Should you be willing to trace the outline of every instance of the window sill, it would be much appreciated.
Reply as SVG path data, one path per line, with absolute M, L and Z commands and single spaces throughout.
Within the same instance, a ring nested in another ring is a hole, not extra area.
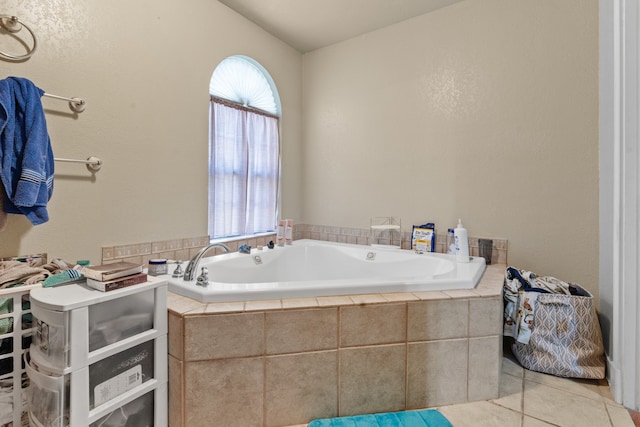
M 248 235 L 236 236 L 219 237 L 221 238 L 210 239 L 210 244 L 219 243 L 225 243 L 230 242 L 245 241 L 266 236 L 275 236 L 277 231 L 272 231 Z

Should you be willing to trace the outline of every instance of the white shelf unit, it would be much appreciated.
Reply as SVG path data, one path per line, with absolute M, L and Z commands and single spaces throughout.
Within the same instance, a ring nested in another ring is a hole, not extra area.
M 29 291 L 42 286 L 38 285 L 19 286 L 11 288 L 0 289 L 0 323 L 1 327 L 0 334 L 0 426 L 11 426 L 16 427 L 25 426 L 27 407 L 26 403 L 27 387 L 26 373 L 23 364 L 23 357 L 26 352 L 33 329 L 31 325 L 29 302 Z
M 401 220 L 395 217 L 372 217 L 370 221 L 370 244 L 373 246 L 400 248 L 402 243 Z
M 136 417 L 134 425 L 163 427 L 168 423 L 167 402 L 167 282 L 150 276 L 148 282 L 113 291 L 105 292 L 92 289 L 82 283 L 50 288 L 39 288 L 31 291 L 31 308 L 35 324 L 27 369 L 31 384 L 29 394 L 29 419 L 32 426 L 73 427 L 98 427 L 108 418 L 113 417 L 106 425 L 123 425 L 129 417 Z

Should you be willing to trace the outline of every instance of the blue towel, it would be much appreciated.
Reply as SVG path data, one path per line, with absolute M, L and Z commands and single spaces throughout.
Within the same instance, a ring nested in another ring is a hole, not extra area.
M 38 88 L 30 81 L 23 78 L 9 77 L 0 81 L 0 179 L 5 191 L 4 210 L 8 213 L 23 214 L 35 225 L 41 224 L 49 220 L 46 206 L 51 197 L 53 190 L 54 160 L 41 100 L 44 91 Z
M 307 427 L 453 427 L 451 423 L 438 411 L 433 409 L 425 410 L 394 412 L 375 414 L 362 415 L 324 419 L 318 419 L 311 422 Z

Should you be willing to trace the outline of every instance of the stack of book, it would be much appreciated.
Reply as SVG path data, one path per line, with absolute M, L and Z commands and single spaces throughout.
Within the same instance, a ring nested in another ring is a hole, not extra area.
M 143 272 L 143 267 L 139 264 L 128 262 L 115 262 L 115 263 L 84 267 L 81 272 L 85 277 L 89 287 L 105 292 L 123 288 L 147 282 L 147 274 Z

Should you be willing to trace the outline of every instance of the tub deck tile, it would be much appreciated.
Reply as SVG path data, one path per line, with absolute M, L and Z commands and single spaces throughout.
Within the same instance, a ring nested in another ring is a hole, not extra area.
M 301 308 L 318 307 L 319 304 L 316 298 L 312 297 L 306 298 L 291 298 L 282 300 L 282 308 L 289 309 L 297 308 Z
M 167 302 L 170 310 L 175 312 L 175 313 L 184 315 L 189 313 L 194 310 L 196 311 L 201 310 L 206 305 L 202 303 L 193 299 L 169 292 L 168 293 L 168 298 Z
M 245 303 L 245 311 L 262 311 L 267 310 L 282 309 L 282 300 L 275 299 L 273 300 L 269 300 L 247 301 Z
M 456 289 L 454 290 L 449 290 L 441 291 L 444 293 L 449 296 L 453 298 L 477 298 L 480 296 L 472 291 L 474 290 L 468 289 Z
M 169 292 L 171 349 L 181 348 L 171 354 L 172 395 L 177 403 L 169 407 L 170 419 L 177 422 L 175 427 L 207 425 L 215 418 L 216 425 L 265 427 L 300 423 L 312 418 L 366 412 L 408 409 L 467 401 L 471 398 L 499 398 L 499 363 L 501 344 L 500 307 L 505 265 L 488 265 L 478 286 L 470 290 L 432 291 L 329 296 L 252 301 L 203 303 Z M 232 382 L 233 388 L 221 394 L 216 392 Z M 215 397 L 203 401 L 197 397 L 204 393 Z M 373 330 L 377 334 L 363 335 L 364 330 Z M 295 401 L 299 395 L 312 397 Z
M 227 302 L 211 303 L 207 304 L 206 309 L 205 307 L 204 313 L 208 314 L 213 313 L 226 313 L 243 312 L 244 310 L 245 304 L 242 300 L 237 302 Z
M 413 292 L 413 296 L 414 294 L 420 300 L 432 300 L 451 299 L 452 297 L 440 291 L 425 291 L 423 292 Z
M 493 289 L 487 288 L 480 289 L 476 288 L 477 289 L 472 290 L 473 293 L 482 298 L 485 297 L 492 297 L 501 296 L 502 292 L 502 288 L 500 287 L 494 287 Z
M 352 301 L 356 304 L 363 304 L 384 303 L 388 301 L 380 294 L 364 294 L 362 295 L 351 295 L 350 297 Z
M 383 298 L 390 302 L 394 302 L 413 301 L 421 299 L 415 295 L 411 293 L 397 292 L 399 293 L 390 293 L 382 294 Z
M 354 305 L 355 303 L 347 296 L 328 296 L 324 297 L 318 297 L 316 298 L 318 305 L 322 307 L 333 306 L 341 306 Z

